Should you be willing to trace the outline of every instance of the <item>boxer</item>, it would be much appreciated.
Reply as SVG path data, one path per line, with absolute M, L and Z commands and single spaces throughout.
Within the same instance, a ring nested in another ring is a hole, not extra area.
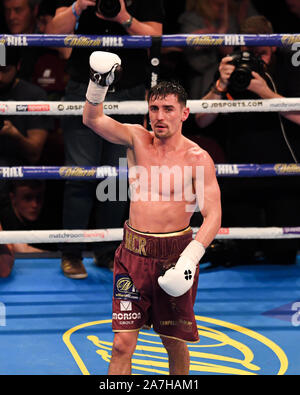
M 221 225 L 221 213 L 220 192 L 216 177 L 214 164 L 208 153 L 182 135 L 182 125 L 189 115 L 189 110 L 186 105 L 187 96 L 185 90 L 177 83 L 163 81 L 151 89 L 148 96 L 149 117 L 152 129 L 151 133 L 140 125 L 122 124 L 103 113 L 103 102 L 109 86 L 120 77 L 122 69 L 121 60 L 115 53 L 96 51 L 90 57 L 91 72 L 83 114 L 83 123 L 96 133 L 110 142 L 126 146 L 131 197 L 129 218 L 124 227 L 124 238 L 116 253 L 114 271 L 113 322 L 114 339 L 109 374 L 131 374 L 131 358 L 135 349 L 139 330 L 144 327 L 153 325 L 154 330 L 159 334 L 168 353 L 170 374 L 189 374 L 189 353 L 185 341 L 198 341 L 198 333 L 193 310 L 197 287 L 199 263 L 207 247 L 215 237 Z M 153 169 L 162 168 L 170 169 L 176 166 L 178 173 L 170 176 L 169 199 L 165 199 L 165 185 L 160 185 L 154 194 L 149 193 L 148 187 L 153 185 L 154 180 Z M 193 211 L 186 209 L 191 202 L 195 204 L 196 198 L 200 203 L 203 221 L 194 239 L 189 224 Z M 181 199 L 177 198 L 176 182 L 179 178 L 182 188 L 195 191 L 194 198 L 189 198 L 184 192 Z M 143 168 L 148 176 L 146 181 L 136 173 Z M 203 169 L 203 179 L 198 174 L 198 168 Z M 189 174 L 185 175 L 185 168 L 191 169 Z

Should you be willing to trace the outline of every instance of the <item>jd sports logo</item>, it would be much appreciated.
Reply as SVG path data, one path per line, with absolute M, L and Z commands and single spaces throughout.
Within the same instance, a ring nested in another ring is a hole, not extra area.
M 185 278 L 185 280 L 191 280 L 192 278 L 192 274 L 191 270 L 185 270 L 184 274 Z

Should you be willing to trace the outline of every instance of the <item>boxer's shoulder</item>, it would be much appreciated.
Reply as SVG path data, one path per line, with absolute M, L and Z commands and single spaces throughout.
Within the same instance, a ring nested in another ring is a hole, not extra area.
M 202 148 L 196 143 L 188 139 L 186 139 L 186 147 L 185 158 L 188 163 L 193 164 L 202 164 L 200 163 L 204 164 L 211 159 L 210 156 L 207 151 Z

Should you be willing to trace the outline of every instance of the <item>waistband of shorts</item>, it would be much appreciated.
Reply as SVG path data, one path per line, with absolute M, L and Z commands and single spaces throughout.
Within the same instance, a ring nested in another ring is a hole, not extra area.
M 123 244 L 125 249 L 138 255 L 146 257 L 158 258 L 165 259 L 169 257 L 178 255 L 182 252 L 186 245 L 192 238 L 193 231 L 190 226 L 184 229 L 183 230 L 165 233 L 148 233 L 139 231 L 131 227 L 126 220 L 124 227 Z

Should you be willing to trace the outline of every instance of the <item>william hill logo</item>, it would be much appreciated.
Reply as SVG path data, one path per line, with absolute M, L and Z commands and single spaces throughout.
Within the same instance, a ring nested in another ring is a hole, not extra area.
M 124 46 L 123 39 L 121 36 L 108 36 L 96 37 L 80 36 L 76 36 L 70 35 L 70 36 L 65 37 L 64 42 L 67 47 L 118 47 L 122 47 Z
M 187 343 L 190 354 L 190 374 L 195 375 L 211 373 L 215 374 L 246 375 L 282 375 L 286 372 L 288 365 L 288 360 L 283 350 L 275 343 L 262 335 L 247 328 L 238 325 L 208 317 L 196 316 L 199 335 L 200 339 L 199 343 Z M 68 330 L 63 336 L 64 341 L 83 375 L 100 375 L 107 374 L 108 366 L 110 362 L 113 338 L 113 334 L 111 330 L 111 320 L 102 320 L 82 324 Z M 168 357 L 158 335 L 151 331 L 142 331 L 139 334 L 137 346 L 132 359 L 132 374 L 149 374 L 168 375 Z

